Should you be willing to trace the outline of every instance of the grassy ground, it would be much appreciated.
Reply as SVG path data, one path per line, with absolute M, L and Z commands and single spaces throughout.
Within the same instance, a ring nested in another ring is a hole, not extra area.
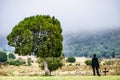
M 1 75 L 0 80 L 120 80 L 120 76 L 100 76 L 102 77 L 94 76 L 32 76 L 34 77 L 30 76 L 20 76 L 22 77 L 18 76 L 2 76 Z

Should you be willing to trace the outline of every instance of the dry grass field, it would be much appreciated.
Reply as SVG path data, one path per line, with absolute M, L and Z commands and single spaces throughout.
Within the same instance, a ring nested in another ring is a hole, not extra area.
M 74 63 L 68 63 L 64 62 L 64 66 L 62 68 L 52 72 L 51 74 L 57 76 L 92 76 L 92 70 L 91 66 L 86 66 L 84 62 L 84 61 L 89 59 L 91 58 L 86 58 L 82 57 L 80 58 L 76 58 L 76 62 Z M 28 66 L 24 65 L 20 66 L 6 65 L 2 65 L 2 68 L 0 68 L 0 75 L 3 76 L 35 76 L 44 75 L 44 71 L 39 68 L 39 64 L 35 62 L 36 63 L 32 63 L 32 66 Z M 103 59 L 101 63 L 100 70 L 101 75 L 104 76 L 103 70 L 105 69 L 103 68 L 108 68 L 106 69 L 110 71 L 109 72 L 108 71 L 107 76 L 112 75 L 120 75 L 120 65 L 101 65 L 105 62 L 103 61 L 107 61 L 110 59 Z M 76 64 L 80 64 L 81 65 L 76 65 Z M 115 62 L 117 61 L 113 60 L 111 61 L 115 61 Z

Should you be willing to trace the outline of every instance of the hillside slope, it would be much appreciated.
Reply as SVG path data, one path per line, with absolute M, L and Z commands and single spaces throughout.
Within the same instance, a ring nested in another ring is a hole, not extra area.
M 112 57 L 110 56 L 114 53 L 113 52 L 117 55 L 119 55 L 120 53 L 120 28 L 116 28 L 118 29 L 112 29 L 101 31 L 96 32 L 92 32 L 76 33 L 66 34 L 64 37 L 64 48 L 63 53 L 64 51 L 65 56 L 83 56 L 90 57 L 94 54 L 97 54 L 98 57 Z
M 80 56 L 90 57 L 94 54 L 97 54 L 98 57 L 111 57 L 111 56 L 113 52 L 117 55 L 120 55 L 120 28 L 116 28 L 118 29 L 111 29 L 102 31 L 94 32 L 90 32 L 76 33 L 72 33 L 64 34 L 63 50 L 63 54 L 64 53 L 66 57 L 69 56 L 73 56 L 82 57 Z M 10 47 L 7 43 L 6 36 L 0 35 L 0 50 L 4 51 L 8 51 L 10 52 L 14 50 L 14 48 Z
M 13 47 L 10 47 L 7 43 L 7 41 L 6 36 L 0 35 L 0 51 L 12 52 L 13 51 Z

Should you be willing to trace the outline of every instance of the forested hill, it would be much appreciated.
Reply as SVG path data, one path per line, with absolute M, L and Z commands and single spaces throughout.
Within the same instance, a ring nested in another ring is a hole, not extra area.
M 12 46 L 11 48 L 7 43 L 7 40 L 5 35 L 0 34 L 0 51 L 12 52 L 14 50 Z
M 113 53 L 114 51 L 115 55 L 120 55 L 120 28 L 116 28 L 118 29 L 112 29 L 101 31 L 96 32 L 92 32 L 76 33 L 71 33 L 64 35 L 64 49 L 63 51 L 66 57 L 69 56 L 79 56 L 77 57 L 81 56 L 90 57 L 94 54 L 97 54 L 98 57 L 107 57 L 107 58 L 111 57 L 111 56 Z
M 63 54 L 64 53 L 66 57 L 69 56 L 75 56 L 80 57 L 78 56 L 82 57 L 80 56 L 90 57 L 94 54 L 97 54 L 98 57 L 105 57 L 110 58 L 113 53 L 113 51 L 116 55 L 120 55 L 120 28 L 116 28 L 118 29 L 111 29 L 102 31 L 94 32 L 90 32 L 76 33 L 72 33 L 64 34 L 63 50 Z M 1 50 L 4 51 L 10 51 L 10 52 L 14 50 L 12 47 L 8 46 L 6 38 L 6 36 L 0 35 L 0 52 Z

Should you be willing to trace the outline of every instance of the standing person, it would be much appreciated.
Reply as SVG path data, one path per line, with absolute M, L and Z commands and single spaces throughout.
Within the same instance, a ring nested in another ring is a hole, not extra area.
M 98 58 L 96 58 L 96 54 L 94 54 L 92 60 L 92 64 L 93 74 L 95 77 L 97 71 L 97 75 L 100 76 L 99 71 L 99 65 Z

